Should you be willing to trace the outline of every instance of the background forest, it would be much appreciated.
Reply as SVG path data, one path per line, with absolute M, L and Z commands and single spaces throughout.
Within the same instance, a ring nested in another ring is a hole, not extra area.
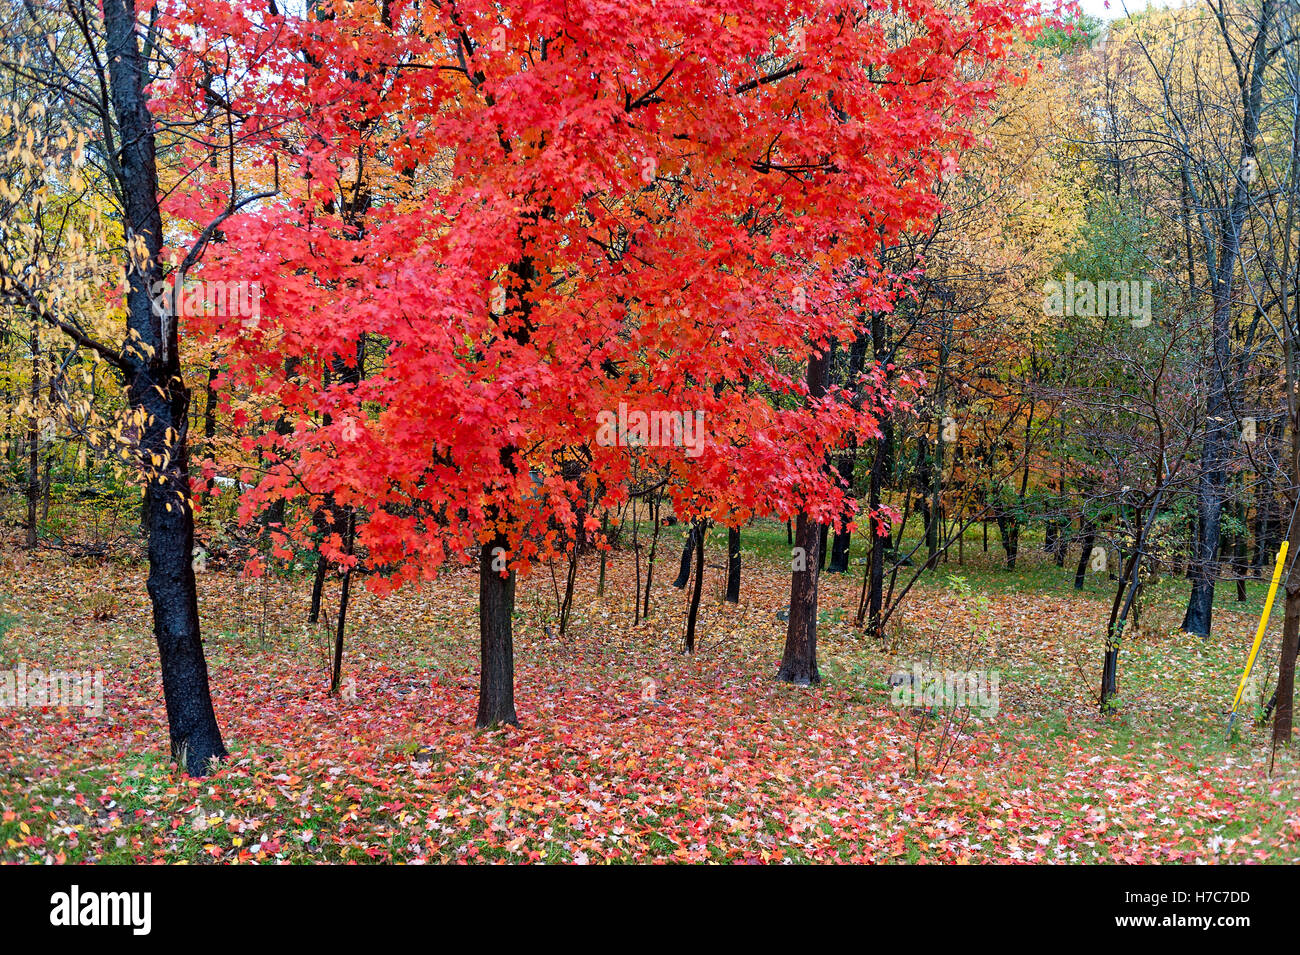
M 7 861 L 1293 861 L 1300 818 L 1292 716 L 1300 599 L 1300 5 L 1293 0 L 1206 0 L 1099 17 L 1014 1 L 546 3 L 535 0 L 138 0 L 12 0 L 0 9 L 0 672 L 0 859 Z M 1278 598 L 1257 654 L 1251 648 L 1277 572 Z

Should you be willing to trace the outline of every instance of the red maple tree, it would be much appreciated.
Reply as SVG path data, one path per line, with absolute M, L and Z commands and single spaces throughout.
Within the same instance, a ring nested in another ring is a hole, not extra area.
M 273 5 L 206 0 L 175 9 L 183 51 L 172 83 L 155 93 L 172 114 L 192 113 L 209 138 L 235 141 L 244 176 L 266 180 L 274 163 L 280 196 L 225 220 L 204 274 L 259 282 L 265 294 L 257 326 L 215 315 L 190 318 L 188 333 L 218 336 L 226 344 L 226 382 L 270 395 L 283 423 L 255 440 L 269 465 L 243 506 L 250 515 L 277 498 L 304 501 L 281 531 L 347 567 L 364 560 L 374 589 L 431 577 L 450 562 L 480 561 L 482 653 L 479 725 L 515 721 L 511 628 L 515 576 L 596 531 L 591 501 L 614 507 L 626 498 L 633 460 L 662 466 L 678 513 L 735 522 L 766 512 L 832 523 L 853 507 L 824 461 L 850 434 L 869 440 L 889 396 L 867 375 L 868 401 L 811 380 L 832 340 L 851 341 L 869 312 L 888 308 L 895 284 L 878 266 L 878 251 L 939 211 L 933 183 L 968 138 L 962 123 L 997 91 L 997 61 L 1028 19 L 1020 0 L 955 4 L 665 0 L 623 3 L 472 0 L 320 3 L 309 18 L 290 17 Z M 231 195 L 206 143 L 170 202 L 174 215 L 202 222 Z M 362 516 L 355 550 L 335 518 L 320 515 L 342 509 Z

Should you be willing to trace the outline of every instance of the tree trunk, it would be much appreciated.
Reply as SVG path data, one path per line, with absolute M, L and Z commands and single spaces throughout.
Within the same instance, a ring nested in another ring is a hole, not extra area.
M 820 525 L 815 524 L 803 514 L 797 517 L 795 532 L 795 546 L 804 550 L 804 568 L 793 570 L 787 636 L 778 679 L 803 686 L 820 683 L 816 654 L 817 626 L 817 592 L 820 563 L 817 551 L 820 543 Z
M 1297 562 L 1293 561 L 1285 586 L 1285 610 L 1280 667 L 1276 691 L 1272 739 L 1275 745 L 1289 746 L 1292 738 L 1293 717 L 1294 679 L 1298 651 L 1300 647 L 1300 574 L 1297 569 Z
M 566 634 L 573 604 L 579 556 L 578 546 L 576 542 L 571 553 L 570 552 L 566 574 L 566 582 L 563 600 L 559 610 L 559 634 L 562 636 Z
M 1081 516 L 1080 520 L 1081 524 L 1082 548 L 1074 579 L 1074 589 L 1079 590 L 1083 589 L 1086 574 L 1088 569 L 1096 534 L 1096 527 L 1094 523 Z
M 694 584 L 689 607 L 686 633 L 685 638 L 685 652 L 691 655 L 694 651 L 696 627 L 704 580 L 704 556 L 705 534 L 704 526 L 701 522 L 699 533 L 694 535 L 696 546 Z
M 339 693 L 342 680 L 342 670 L 346 616 L 349 602 L 352 567 L 348 566 L 344 570 L 341 587 L 330 692 L 333 696 Z M 346 522 L 346 532 L 344 544 L 345 553 L 351 557 L 355 535 L 355 511 L 349 506 Z
M 680 560 L 679 573 L 672 585 L 678 589 L 684 589 L 690 579 L 692 555 L 697 549 L 696 537 L 701 533 L 701 521 L 693 521 L 684 544 Z
M 40 496 L 39 450 L 40 432 L 37 411 L 41 387 L 39 340 L 36 327 L 33 323 L 32 334 L 32 347 L 30 397 L 32 405 L 28 420 L 28 446 L 27 450 L 28 458 L 26 495 L 27 500 L 26 547 L 35 549 L 38 539 L 38 519 Z
M 778 676 L 779 680 L 805 686 L 820 683 L 816 654 L 818 616 L 817 593 L 821 561 L 820 547 L 822 538 L 821 526 L 801 512 L 796 520 L 794 548 L 803 552 L 803 569 L 793 569 L 786 643 Z M 830 354 L 828 349 L 819 355 L 811 354 L 808 362 L 807 385 L 810 398 L 823 398 L 827 386 Z
M 152 292 L 162 280 L 161 258 L 162 230 L 156 167 L 154 128 L 144 89 L 148 79 L 136 36 L 136 14 L 133 0 L 103 0 L 112 103 L 120 135 L 119 154 L 125 232 L 139 239 L 149 258 L 129 270 L 126 309 L 131 343 L 124 350 L 129 407 L 145 412 L 139 438 L 140 461 L 148 482 L 145 496 L 149 567 L 147 587 L 151 599 L 173 755 L 194 776 L 208 773 L 211 761 L 227 755 L 213 709 L 201 637 L 192 556 L 194 541 L 188 458 L 188 410 L 190 394 L 181 377 L 176 323 L 154 313 Z
M 1141 586 L 1141 570 L 1147 534 L 1154 522 L 1164 495 L 1164 488 L 1162 483 L 1157 489 L 1150 504 L 1149 512 L 1144 516 L 1139 510 L 1133 551 L 1120 570 L 1116 592 L 1108 621 L 1100 694 L 1100 710 L 1103 715 L 1108 712 L 1112 699 L 1117 693 L 1117 665 L 1128 614 L 1132 611 L 1136 622 L 1137 596 Z
M 740 598 L 741 567 L 741 554 L 740 549 L 741 533 L 739 527 L 730 527 L 728 531 L 728 561 L 726 591 L 725 601 L 732 603 L 738 603 Z
M 309 619 L 309 623 L 314 625 L 319 622 L 324 583 L 327 571 L 328 562 L 324 556 L 318 553 L 313 582 Z
M 882 535 L 877 533 L 869 517 L 870 539 L 870 555 L 867 570 L 866 626 L 869 636 L 882 637 L 881 618 L 883 599 L 884 562 L 891 539 L 888 533 Z M 886 462 L 891 451 L 890 446 L 893 435 L 892 425 L 887 419 L 882 425 L 882 436 L 877 441 L 869 478 L 868 495 L 868 510 L 874 514 L 881 504 L 882 491 Z
M 218 398 L 215 386 L 215 381 L 219 373 L 219 369 L 215 359 L 208 369 L 205 388 L 205 402 L 203 418 L 203 440 L 202 453 L 209 457 L 215 457 L 214 442 L 216 433 L 217 405 Z M 213 483 L 212 479 L 204 479 L 200 492 L 200 501 L 205 507 L 211 498 Z
M 1233 554 L 1234 574 L 1236 578 L 1236 600 L 1243 603 L 1247 599 L 1246 580 L 1249 571 L 1248 564 L 1248 542 L 1246 530 L 1246 521 L 1247 517 L 1244 499 L 1238 503 L 1238 529 L 1234 538 L 1234 550 Z
M 1300 526 L 1291 519 L 1287 529 L 1290 566 L 1284 584 L 1286 590 L 1284 622 L 1277 684 L 1274 696 L 1273 727 L 1272 739 L 1274 746 L 1289 746 L 1292 740 L 1295 671 L 1300 642 L 1300 561 L 1293 556 L 1300 547 Z M 1287 474 L 1293 489 L 1300 478 L 1300 411 L 1293 386 L 1289 386 L 1287 401 L 1291 436 Z M 1287 343 L 1288 382 L 1295 382 L 1295 349 L 1293 339 L 1289 337 Z M 1291 500 L 1293 512 L 1296 505 Z
M 1236 417 L 1233 407 L 1238 381 L 1229 379 L 1237 365 L 1232 354 L 1231 318 L 1234 295 L 1233 289 L 1243 224 L 1253 201 L 1244 178 L 1238 175 L 1229 209 L 1218 220 L 1218 260 L 1210 276 L 1212 293 L 1211 340 L 1212 349 L 1198 492 L 1199 535 L 1192 575 L 1192 587 L 1181 629 L 1204 638 L 1210 636 L 1222 512 L 1227 484 L 1227 465 Z M 1263 98 L 1265 74 L 1276 50 L 1269 52 L 1270 32 L 1276 8 L 1273 0 L 1263 0 L 1259 11 L 1250 59 L 1250 76 L 1242 98 L 1242 157 L 1254 157 Z
M 641 615 L 642 619 L 649 618 L 651 605 L 651 591 L 653 580 L 653 574 L 657 557 L 657 546 L 661 529 L 660 514 L 660 501 L 658 497 L 654 496 L 651 503 L 651 516 L 654 526 L 652 537 L 647 559 L 645 588 Z
M 483 547 L 480 557 L 479 589 L 480 597 L 480 665 L 479 698 L 476 726 L 487 727 L 502 724 L 518 725 L 514 701 L 514 684 L 512 618 L 514 606 L 516 579 L 514 569 L 500 570 L 509 541 L 499 532 L 491 542 Z
M 1001 541 L 1005 554 L 1005 569 L 1009 571 L 1015 571 L 1018 554 L 1020 523 L 1017 516 L 999 508 L 995 513 L 995 518 L 999 531 Z

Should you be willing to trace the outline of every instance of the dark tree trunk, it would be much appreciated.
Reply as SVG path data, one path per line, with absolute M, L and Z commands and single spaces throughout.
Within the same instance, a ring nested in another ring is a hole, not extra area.
M 1248 564 L 1248 542 L 1246 530 L 1246 512 L 1244 500 L 1238 504 L 1238 529 L 1234 537 L 1234 573 L 1236 577 L 1236 600 L 1242 602 L 1247 599 L 1246 580 L 1249 571 Z
M 1081 538 L 1082 548 L 1074 579 L 1074 589 L 1079 590 L 1083 588 L 1096 535 L 1096 527 L 1093 522 L 1081 517 Z
M 1069 542 L 1068 527 L 1069 529 L 1069 520 L 1067 516 L 1058 523 L 1058 533 L 1055 542 L 1053 553 L 1055 565 L 1059 568 L 1063 568 L 1065 563 Z
M 806 686 L 820 682 L 816 653 L 818 617 L 817 592 L 821 561 L 820 547 L 822 539 L 821 526 L 815 523 L 805 513 L 799 513 L 796 524 L 794 548 L 802 550 L 804 556 L 803 569 L 794 569 L 792 577 L 789 616 L 786 641 L 778 677 L 782 681 Z M 808 394 L 813 398 L 823 398 L 827 387 L 830 355 L 828 350 L 819 355 L 810 355 L 807 373 Z
M 851 534 L 846 521 L 842 529 L 835 531 L 833 535 L 830 549 L 828 571 L 832 573 L 848 573 L 850 565 Z M 856 456 L 856 437 L 850 436 L 850 448 L 839 456 L 837 470 L 841 481 L 847 489 L 852 489 Z
M 483 547 L 480 557 L 479 589 L 480 597 L 480 687 L 476 726 L 485 727 L 503 724 L 518 725 L 514 701 L 514 681 L 512 619 L 514 606 L 516 579 L 514 569 L 503 571 L 494 568 L 494 561 L 503 562 L 508 542 L 504 535 L 498 533 L 491 542 Z
M 694 584 L 689 606 L 686 634 L 684 644 L 685 652 L 689 654 L 693 653 L 695 648 L 695 637 L 698 612 L 703 591 L 705 530 L 704 523 L 699 523 L 699 533 L 693 535 L 696 545 Z
M 738 603 L 740 598 L 741 566 L 741 554 L 740 550 L 741 534 L 739 527 L 730 527 L 728 531 L 728 558 L 726 592 L 726 601 L 732 603 Z
M 129 407 L 145 412 L 139 435 L 140 461 L 148 482 L 145 496 L 149 567 L 147 587 L 151 599 L 173 755 L 194 776 L 208 773 L 211 761 L 227 755 L 212 704 L 201 637 L 192 556 L 194 544 L 187 438 L 190 394 L 181 377 L 176 323 L 154 313 L 152 293 L 162 280 L 161 253 L 162 237 L 153 122 L 145 96 L 146 72 L 136 36 L 136 13 L 133 0 L 105 0 L 103 5 L 108 66 L 113 108 L 119 131 L 119 154 L 125 231 L 141 240 L 149 260 L 128 271 L 127 322 L 133 344 L 123 350 Z
M 634 626 L 638 626 L 640 622 L 640 614 L 642 594 L 641 551 L 637 509 L 635 495 L 630 500 L 631 508 L 632 534 L 632 548 L 634 556 L 635 582 L 634 608 Z
M 1009 571 L 1015 571 L 1018 554 L 1020 523 L 1016 516 L 1001 509 L 997 509 L 995 516 L 1005 554 L 1005 569 Z
M 1298 651 L 1300 647 L 1300 581 L 1297 576 L 1297 562 L 1293 562 L 1291 571 L 1285 584 L 1285 611 L 1283 631 L 1281 661 L 1277 686 L 1274 698 L 1274 717 L 1272 739 L 1275 745 L 1289 746 L 1292 738 L 1293 724 L 1294 678 Z
M 684 589 L 690 579 L 692 555 L 697 549 L 697 537 L 701 532 L 701 521 L 693 521 L 684 544 L 680 560 L 679 573 L 672 585 L 678 589 Z
M 573 603 L 579 557 L 578 545 L 576 543 L 567 563 L 565 591 L 562 603 L 559 609 L 559 634 L 562 636 L 566 634 Z
M 883 606 L 884 565 L 888 546 L 891 540 L 890 536 L 876 533 L 869 520 L 870 536 L 870 553 L 867 571 L 866 627 L 869 635 L 877 638 L 883 636 L 881 617 Z M 877 440 L 869 479 L 868 494 L 868 510 L 873 513 L 880 507 L 886 462 L 890 454 L 893 434 L 892 424 L 887 419 L 883 424 L 881 438 Z M 859 616 L 863 613 L 860 607 Z
M 34 414 L 27 419 L 27 547 L 36 547 L 36 521 L 40 512 L 40 431 Z M 32 359 L 32 377 L 36 374 L 36 360 Z M 40 387 L 37 382 L 31 386 L 33 393 Z
M 1163 485 L 1156 490 L 1146 517 L 1139 511 L 1136 518 L 1138 523 L 1132 552 L 1120 571 L 1108 623 L 1100 693 L 1100 712 L 1106 714 L 1117 691 L 1117 666 L 1128 614 L 1132 611 L 1136 623 L 1137 616 L 1137 597 L 1141 587 L 1141 572 L 1147 534 L 1158 513 L 1164 490 Z
M 1293 519 L 1286 528 L 1290 566 L 1285 572 L 1284 586 L 1286 591 L 1284 620 L 1278 677 L 1273 700 L 1273 728 L 1272 739 L 1274 746 L 1289 746 L 1292 740 L 1294 697 L 1294 682 L 1297 654 L 1300 649 L 1300 561 L 1294 556 L 1300 549 L 1300 528 Z M 1288 414 L 1291 436 L 1288 458 L 1287 476 L 1293 485 L 1300 477 L 1300 409 L 1293 394 L 1288 395 Z M 1288 339 L 1288 366 L 1294 367 L 1294 347 Z
M 653 575 L 657 557 L 657 546 L 661 529 L 659 500 L 657 496 L 652 499 L 651 512 L 654 529 L 649 550 L 647 557 L 646 578 L 641 617 L 644 619 L 649 617 L 651 605 L 651 591 L 653 580 Z
M 778 678 L 783 681 L 805 686 L 820 682 L 816 653 L 818 613 L 817 592 L 820 565 L 817 552 L 820 544 L 820 527 L 801 513 L 797 518 L 795 532 L 795 547 L 804 549 L 805 569 L 793 571 L 792 577 L 790 608 L 786 641 Z
M 513 634 L 513 613 L 517 572 L 507 564 L 509 540 L 498 525 L 491 541 L 484 545 L 480 558 L 479 591 L 480 613 L 480 691 L 476 725 L 482 727 L 500 724 L 518 725 L 514 699 Z M 512 315 L 513 321 L 499 330 L 500 334 L 522 346 L 528 345 L 532 331 L 530 294 L 539 282 L 539 273 L 532 257 L 525 255 L 508 267 L 516 284 L 519 304 Z M 517 447 L 507 443 L 500 448 L 499 459 L 507 475 L 518 475 Z M 487 512 L 488 524 L 495 524 L 502 516 L 494 507 Z
M 883 359 L 888 344 L 884 341 L 885 327 L 883 316 L 873 314 L 871 335 L 859 334 L 850 347 L 846 384 L 854 389 L 865 367 L 868 350 L 871 347 L 878 362 Z M 846 526 L 841 530 L 835 532 L 830 550 L 829 573 L 847 573 L 850 567 L 851 533 Z M 841 483 L 847 492 L 852 493 L 858 444 L 856 435 L 849 435 L 847 449 L 839 455 L 837 469 Z M 856 392 L 855 403 L 861 400 L 861 392 Z
M 1257 578 L 1261 576 L 1271 548 L 1272 552 L 1276 551 L 1272 534 L 1272 523 L 1270 515 L 1273 509 L 1273 489 L 1266 481 L 1256 493 L 1256 516 L 1254 522 L 1254 548 L 1252 560 L 1252 575 Z
M 27 504 L 26 542 L 27 548 L 35 548 L 38 541 L 38 518 L 41 489 L 40 485 L 39 452 L 40 429 L 36 414 L 41 386 L 39 358 L 39 340 L 34 326 L 32 336 L 32 352 L 30 394 L 33 409 L 28 420 L 27 437 L 28 441 L 27 484 L 26 490 Z
M 328 562 L 324 556 L 318 553 L 313 582 L 309 620 L 310 625 L 319 623 L 325 577 L 327 572 Z
M 1231 320 L 1242 228 L 1253 199 L 1243 178 L 1238 175 L 1229 208 L 1218 218 L 1217 259 L 1210 280 L 1213 312 L 1210 325 L 1212 354 L 1209 364 L 1209 390 L 1205 411 L 1205 435 L 1202 447 L 1198 493 L 1198 540 L 1192 571 L 1192 587 L 1182 625 L 1185 632 L 1204 637 L 1210 636 L 1223 504 L 1227 485 L 1227 462 L 1237 420 L 1233 407 L 1238 385 L 1235 375 L 1239 364 L 1232 355 Z M 1241 157 L 1254 157 L 1263 98 L 1265 75 L 1277 49 L 1269 51 L 1271 25 L 1277 8 L 1273 0 L 1263 0 L 1253 25 L 1256 29 L 1249 61 L 1251 72 L 1243 93 Z
M 606 589 L 607 566 L 608 550 L 605 546 L 599 550 L 597 597 L 604 597 Z M 602 538 L 608 540 L 608 511 L 602 512 L 601 527 Z
M 210 457 L 214 455 L 214 441 L 216 433 L 217 407 L 218 398 L 215 386 L 215 381 L 220 371 L 215 361 L 208 369 L 205 388 L 205 402 L 203 420 L 203 454 Z M 212 479 L 204 479 L 199 496 L 201 503 L 206 506 L 211 496 L 213 484 Z
M 847 573 L 850 568 L 851 532 L 847 528 L 834 533 L 830 551 L 830 557 L 828 572 L 835 573 Z
M 345 517 L 338 513 L 332 494 L 326 496 L 324 507 L 317 510 L 314 520 L 317 530 L 323 539 L 333 533 L 343 534 L 346 529 Z M 325 581 L 328 574 L 329 562 L 318 550 L 312 590 L 308 624 L 317 624 L 320 619 Z
M 926 436 L 921 436 L 920 442 L 924 463 L 920 471 L 923 480 L 922 511 L 925 524 L 925 538 L 927 554 L 926 568 L 931 569 L 937 567 L 939 554 L 940 528 L 942 521 L 941 490 L 942 472 L 941 456 L 942 442 L 938 441 L 931 444 Z
M 348 566 L 344 571 L 341 587 L 338 618 L 337 623 L 330 694 L 338 694 L 341 686 L 346 616 L 349 602 L 352 567 Z M 353 544 L 355 536 L 355 512 L 349 507 L 346 522 L 346 532 L 344 542 L 345 553 L 350 556 L 353 551 Z

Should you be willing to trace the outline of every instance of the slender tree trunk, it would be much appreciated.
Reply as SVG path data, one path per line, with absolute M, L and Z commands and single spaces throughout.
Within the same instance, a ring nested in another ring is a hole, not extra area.
M 930 443 L 926 437 L 921 438 L 926 456 L 926 465 L 923 472 L 927 481 L 925 493 L 925 537 L 927 552 L 926 568 L 933 569 L 938 566 L 940 539 L 940 529 L 942 522 L 942 476 L 943 444 L 941 440 Z
M 1088 569 L 1096 534 L 1096 527 L 1094 523 L 1081 516 L 1080 520 L 1081 524 L 1082 548 L 1074 579 L 1074 589 L 1079 590 L 1083 589 L 1086 574 Z
M 1246 584 L 1246 578 L 1248 574 L 1248 543 L 1246 527 L 1246 510 L 1244 498 L 1238 503 L 1238 529 L 1234 536 L 1234 573 L 1236 577 L 1236 600 L 1242 602 L 1247 599 Z
M 725 601 L 732 603 L 738 603 L 740 598 L 741 569 L 741 553 L 740 549 L 741 537 L 741 530 L 737 527 L 729 527 L 728 532 L 728 563 Z
M 866 620 L 867 632 L 871 637 L 882 638 L 881 618 L 883 598 L 884 564 L 890 539 L 889 534 L 876 534 L 876 529 L 869 521 L 870 535 L 870 554 L 867 570 L 868 581 L 866 607 Z M 886 462 L 890 454 L 893 435 L 892 423 L 886 419 L 882 426 L 882 436 L 877 441 L 869 478 L 868 495 L 868 510 L 874 514 L 880 506 Z
M 314 574 L 309 617 L 309 623 L 314 625 L 319 622 L 323 593 L 324 584 L 327 572 L 328 562 L 324 556 L 318 553 L 316 566 Z
M 202 453 L 210 457 L 214 455 L 214 445 L 216 430 L 218 397 L 216 391 L 215 383 L 219 370 L 215 358 L 208 370 L 205 387 L 205 402 L 203 418 L 203 440 Z M 203 481 L 200 492 L 200 501 L 205 507 L 211 498 L 213 482 L 210 478 Z
M 1018 518 L 1014 515 L 999 507 L 994 514 L 1005 555 L 1005 569 L 1009 571 L 1015 571 L 1018 555 L 1018 549 L 1020 525 Z
M 344 570 L 341 586 L 330 693 L 337 696 L 341 688 L 346 614 L 349 603 L 352 568 L 349 564 Z M 348 508 L 344 546 L 346 555 L 352 556 L 355 533 L 355 510 Z
M 44 465 L 44 473 L 41 490 L 41 508 L 40 519 L 44 521 L 48 520 L 51 492 L 53 453 L 52 451 L 46 454 Z
M 702 521 L 693 521 L 684 544 L 680 560 L 679 573 L 672 585 L 678 589 L 684 589 L 690 579 L 692 555 L 697 549 L 697 536 L 701 534 Z
M 565 591 L 562 604 L 560 608 L 559 635 L 565 635 L 572 610 L 579 556 L 578 547 L 576 543 L 573 550 L 569 556 L 566 577 Z
M 660 513 L 660 504 L 657 495 L 653 500 L 651 506 L 652 519 L 654 526 L 650 547 L 647 556 L 646 577 L 641 618 L 645 619 L 649 617 L 651 606 L 651 591 L 656 560 L 657 548 L 661 528 Z
M 846 573 L 850 570 L 851 534 L 846 522 L 843 528 L 834 532 L 830 549 L 828 571 L 832 573 Z M 850 435 L 851 447 L 840 455 L 837 470 L 846 488 L 852 488 L 856 455 L 856 438 Z
M 1136 518 L 1138 523 L 1133 550 L 1120 572 L 1115 596 L 1108 621 L 1106 643 L 1100 694 L 1100 710 L 1104 715 L 1108 710 L 1112 699 L 1117 693 L 1117 665 L 1128 614 L 1132 611 L 1136 621 L 1136 602 L 1141 583 L 1141 565 L 1144 554 L 1147 533 L 1158 513 L 1164 490 L 1162 484 L 1155 492 L 1149 511 L 1145 516 L 1139 511 Z
M 642 594 L 641 554 L 640 547 L 638 519 L 636 504 L 636 497 L 631 497 L 632 545 L 634 557 L 635 579 L 634 614 L 634 626 L 639 626 Z
M 512 618 L 514 607 L 516 579 L 514 569 L 500 570 L 509 543 L 504 534 L 498 533 L 491 542 L 483 547 L 480 557 L 479 589 L 480 599 L 480 689 L 476 725 L 482 727 L 504 724 L 518 725 L 514 699 L 514 680 Z
M 693 653 L 695 649 L 695 638 L 697 621 L 704 581 L 704 556 L 705 534 L 704 524 L 700 523 L 700 533 L 694 536 L 696 546 L 694 584 L 689 606 L 685 643 L 685 652 L 689 654 Z
M 31 380 L 29 393 L 32 407 L 28 419 L 28 466 L 26 495 L 27 503 L 26 546 L 35 549 L 38 539 L 38 517 L 40 497 L 39 449 L 40 433 L 37 411 L 41 391 L 40 348 L 36 327 L 33 323 L 32 338 Z

